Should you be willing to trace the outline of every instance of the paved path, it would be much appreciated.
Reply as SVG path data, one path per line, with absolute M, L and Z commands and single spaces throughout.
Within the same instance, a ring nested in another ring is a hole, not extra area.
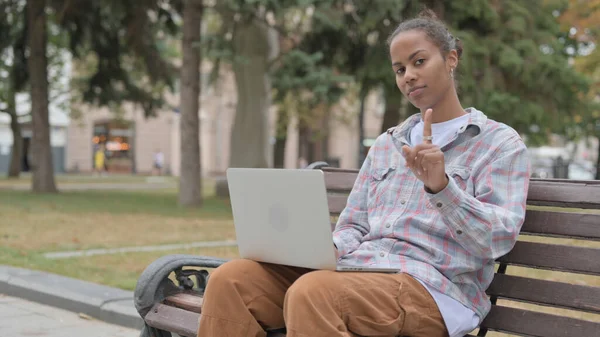
M 55 252 L 45 253 L 43 257 L 50 259 L 60 259 L 76 257 L 100 255 L 117 254 L 132 252 L 143 252 L 166 251 L 181 249 L 202 248 L 217 247 L 236 246 L 238 241 L 228 240 L 226 241 L 208 241 L 196 242 L 181 244 L 170 244 L 150 246 L 139 246 L 103 249 L 96 249 L 73 251 Z
M 68 311 L 24 300 L 19 298 L 11 297 L 0 294 L 0 337 L 79 337 L 83 336 L 90 337 L 138 337 L 140 331 L 110 324 Z

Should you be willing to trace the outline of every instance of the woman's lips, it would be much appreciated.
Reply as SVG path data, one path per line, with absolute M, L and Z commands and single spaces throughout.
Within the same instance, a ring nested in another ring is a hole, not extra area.
M 409 90 L 409 97 L 415 97 L 421 94 L 423 91 L 425 87 L 423 86 L 424 87 L 419 87 L 411 90 L 410 92 Z

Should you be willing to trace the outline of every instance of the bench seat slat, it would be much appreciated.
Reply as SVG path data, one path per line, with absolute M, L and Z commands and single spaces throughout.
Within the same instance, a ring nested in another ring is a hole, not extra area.
M 499 306 L 494 306 L 491 312 L 482 325 L 483 327 L 506 332 L 548 337 L 559 336 L 592 336 L 585 331 L 600 331 L 595 329 L 600 329 L 600 323 L 596 323 L 558 316 Z M 182 336 L 191 337 L 195 337 L 200 316 L 199 313 L 186 310 L 174 307 L 164 304 L 156 304 L 150 312 L 146 315 L 145 320 L 149 325 L 156 328 L 174 332 Z M 281 333 L 270 333 L 268 337 L 282 337 L 286 335 Z M 547 324 L 553 324 L 553 328 L 547 328 Z M 530 323 L 535 320 L 535 324 Z M 552 330 L 552 334 L 547 332 Z M 579 331 L 572 331 L 576 329 Z
M 179 293 L 165 298 L 164 303 L 172 306 L 194 312 L 201 313 L 202 304 L 203 302 L 203 298 L 197 294 L 183 293 Z
M 198 328 L 200 317 L 200 313 L 193 312 L 163 304 L 156 304 L 150 312 L 146 315 L 145 320 L 147 324 L 155 328 L 173 332 L 186 337 L 197 337 L 196 333 Z M 280 331 L 269 331 L 266 337 L 284 337 L 287 335 Z M 195 295 L 184 294 L 187 296 L 193 296 Z M 470 335 L 466 337 L 475 337 Z
M 596 313 L 600 313 L 600 288 L 594 287 L 568 284 L 557 282 L 547 281 L 500 274 L 496 274 L 494 279 L 488 290 L 488 295 L 509 299 L 559 307 L 579 310 Z M 180 293 L 166 298 L 165 303 L 175 307 L 181 308 L 192 312 L 201 313 L 202 297 L 192 294 Z
M 200 315 L 199 313 L 189 311 L 164 304 L 155 304 L 151 311 L 145 316 L 145 322 L 150 326 L 159 329 L 176 333 L 181 336 L 188 337 L 197 337 L 196 333 L 197 333 L 199 323 Z M 285 337 L 285 334 L 277 331 L 272 331 L 267 334 L 267 337 Z
M 513 249 L 506 255 L 497 260 L 500 262 L 515 265 L 526 266 L 536 268 L 578 273 L 600 275 L 600 249 L 568 246 L 560 245 L 518 241 Z
M 493 281 L 487 291 L 488 295 L 495 296 L 502 298 L 533 303 L 543 305 L 580 310 L 593 313 L 600 313 L 600 287 L 578 285 L 520 277 L 502 274 L 495 274 Z
M 482 324 L 483 327 L 493 330 L 521 335 L 541 337 L 550 337 L 597 336 L 600 329 L 600 322 L 594 322 L 567 317 L 531 311 L 501 306 L 494 306 Z
M 182 309 L 158 303 L 153 306 L 153 307 L 146 315 L 144 318 L 147 324 L 152 327 L 159 329 L 177 333 L 178 335 L 186 337 L 196 337 L 196 336 L 200 314 Z

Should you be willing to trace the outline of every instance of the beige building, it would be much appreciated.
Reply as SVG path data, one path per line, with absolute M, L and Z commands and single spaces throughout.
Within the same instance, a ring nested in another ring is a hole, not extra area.
M 94 153 L 101 143 L 106 143 L 108 172 L 148 174 L 152 172 L 155 153 L 162 152 L 164 159 L 164 170 L 166 174 L 179 175 L 180 161 L 180 141 L 179 114 L 176 108 L 160 110 L 155 118 L 145 118 L 142 109 L 131 104 L 127 104 L 121 107 L 121 118 L 115 119 L 116 113 L 106 108 L 80 107 L 82 113 L 80 118 L 70 121 L 66 149 L 66 172 L 88 172 L 92 170 Z M 221 77 L 217 87 L 210 87 L 202 91 L 200 115 L 201 131 L 201 157 L 203 173 L 210 175 L 223 173 L 228 166 L 230 133 L 236 106 L 236 95 L 233 75 L 228 73 Z M 339 166 L 345 168 L 358 168 L 358 125 L 357 120 L 358 102 L 347 100 L 334 107 L 334 117 L 331 121 L 327 146 L 329 157 L 339 160 Z M 365 129 L 366 143 L 378 136 L 382 117 L 383 109 L 374 93 L 366 103 L 365 120 Z M 288 129 L 288 138 L 286 146 L 285 168 L 299 167 L 298 148 L 298 131 L 292 123 Z M 167 97 L 173 106 L 177 106 L 178 96 Z M 271 121 L 275 124 L 275 115 L 273 110 Z

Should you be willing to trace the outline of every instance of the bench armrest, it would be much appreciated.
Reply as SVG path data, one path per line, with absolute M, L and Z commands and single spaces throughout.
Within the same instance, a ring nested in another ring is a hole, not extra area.
M 306 165 L 306 169 L 320 169 L 325 167 L 329 167 L 329 165 L 327 162 L 321 161 L 317 161 L 312 163 L 307 166 Z
M 134 303 L 137 310 L 143 319 L 155 303 L 162 301 L 165 297 L 183 290 L 181 286 L 176 286 L 168 277 L 173 272 L 181 272 L 181 267 L 193 267 L 216 268 L 229 260 L 211 257 L 180 254 L 174 254 L 161 257 L 154 261 L 143 271 L 138 280 L 134 293 Z M 206 275 L 209 274 L 205 271 L 201 271 Z M 190 275 L 182 275 L 186 278 Z M 205 283 L 200 286 L 205 286 Z

